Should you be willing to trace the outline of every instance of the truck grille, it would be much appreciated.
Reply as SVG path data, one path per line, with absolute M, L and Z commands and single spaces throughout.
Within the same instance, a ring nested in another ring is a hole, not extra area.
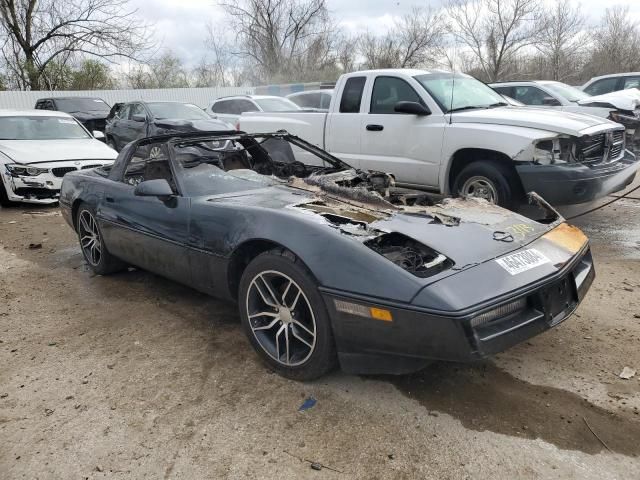
M 579 144 L 579 161 L 587 163 L 607 163 L 618 159 L 624 154 L 625 144 L 625 134 L 624 130 L 616 130 L 595 135 L 580 139 Z
M 59 177 L 63 177 L 66 173 L 77 170 L 77 168 L 75 167 L 55 167 L 57 168 L 52 168 L 52 172 L 54 176 Z

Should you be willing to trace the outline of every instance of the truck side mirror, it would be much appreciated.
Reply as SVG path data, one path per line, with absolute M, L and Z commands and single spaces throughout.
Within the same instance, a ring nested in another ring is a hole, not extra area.
M 397 113 L 414 114 L 412 115 L 424 116 L 429 115 L 432 113 L 429 108 L 422 104 L 417 102 L 405 101 L 401 101 L 396 103 L 393 110 Z

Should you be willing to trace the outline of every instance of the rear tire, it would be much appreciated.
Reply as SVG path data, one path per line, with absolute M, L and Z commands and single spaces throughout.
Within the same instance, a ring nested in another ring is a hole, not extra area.
M 516 174 L 506 166 L 496 161 L 487 160 L 473 162 L 463 168 L 454 181 L 453 190 L 454 196 L 466 196 L 483 198 L 490 202 L 511 210 L 516 210 L 521 203 L 522 197 L 521 187 Z
M 239 306 L 242 326 L 253 347 L 264 363 L 278 374 L 291 379 L 302 381 L 315 379 L 329 372 L 336 364 L 335 344 L 328 314 L 316 282 L 303 263 L 287 250 L 275 249 L 261 254 L 251 261 L 243 273 L 239 287 Z
M 123 270 L 126 266 L 126 264 L 108 252 L 95 216 L 95 210 L 86 204 L 82 204 L 78 209 L 76 220 L 76 225 L 79 242 L 84 257 L 90 267 L 96 274 L 105 275 Z

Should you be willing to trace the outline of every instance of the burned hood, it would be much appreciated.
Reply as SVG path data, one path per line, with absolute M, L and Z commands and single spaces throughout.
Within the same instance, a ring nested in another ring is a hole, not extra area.
M 167 130 L 190 132 L 191 131 L 227 131 L 232 129 L 229 125 L 224 122 L 211 118 L 213 119 L 194 119 L 190 120 L 182 119 L 156 119 L 152 122 L 156 127 Z
M 601 95 L 594 96 L 578 101 L 578 104 L 584 106 L 590 106 L 608 108 L 629 111 L 634 111 L 640 107 L 640 90 L 634 88 L 631 89 L 613 92 Z

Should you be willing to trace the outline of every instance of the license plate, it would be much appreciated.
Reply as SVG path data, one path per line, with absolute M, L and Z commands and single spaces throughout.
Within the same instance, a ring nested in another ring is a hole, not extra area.
M 551 262 L 548 258 L 536 249 L 529 249 L 494 260 L 511 275 L 516 275 L 542 265 Z

